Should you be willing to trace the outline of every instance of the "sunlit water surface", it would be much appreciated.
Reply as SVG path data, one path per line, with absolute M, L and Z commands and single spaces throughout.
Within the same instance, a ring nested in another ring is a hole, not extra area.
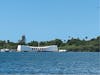
M 64 53 L 52 52 L 5 52 L 7 53 L 4 52 L 0 53 L 0 74 L 100 74 L 100 53 L 98 52 L 68 52 Z

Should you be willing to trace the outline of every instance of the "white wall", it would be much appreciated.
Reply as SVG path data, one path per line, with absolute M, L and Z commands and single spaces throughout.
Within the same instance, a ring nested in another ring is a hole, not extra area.
M 46 50 L 47 51 L 58 51 L 58 49 L 56 45 L 51 45 L 53 46 L 49 46 Z
M 32 51 L 32 48 L 31 48 L 27 46 L 22 45 L 18 45 L 17 50 L 18 52 L 23 51 Z

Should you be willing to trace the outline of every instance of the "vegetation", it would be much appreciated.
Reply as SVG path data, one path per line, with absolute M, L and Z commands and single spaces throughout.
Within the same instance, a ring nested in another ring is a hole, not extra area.
M 97 37 L 89 40 L 88 39 L 87 35 L 84 40 L 83 38 L 82 40 L 78 38 L 70 38 L 67 42 L 66 40 L 62 41 L 61 39 L 56 39 L 49 41 L 40 41 L 42 42 L 34 41 L 34 40 L 30 42 L 26 43 L 26 38 L 24 34 L 21 38 L 21 40 L 19 40 L 19 41 L 15 43 L 16 42 L 11 42 L 10 40 L 4 41 L 6 40 L 0 40 L 0 49 L 5 48 L 12 49 L 16 49 L 17 47 L 17 45 L 21 44 L 22 45 L 37 46 L 43 46 L 52 45 L 56 45 L 60 48 L 58 49 L 66 49 L 67 51 L 82 52 L 86 52 L 84 51 L 89 52 L 100 52 L 100 36 Z

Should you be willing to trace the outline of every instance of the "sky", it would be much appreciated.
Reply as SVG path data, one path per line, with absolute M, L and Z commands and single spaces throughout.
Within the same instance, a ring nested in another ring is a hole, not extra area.
M 92 38 L 96 37 L 100 35 L 100 23 L 99 16 L 100 18 L 99 11 L 100 7 L 99 6 L 99 0 L 0 0 L 0 40 L 10 40 L 16 42 L 20 39 L 22 35 L 25 35 L 26 37 L 27 42 L 32 40 L 41 41 L 54 40 L 52 39 L 58 38 L 64 40 L 68 40 L 68 36 L 74 37 L 76 38 L 78 37 L 82 39 L 86 36 L 88 36 L 89 39 Z

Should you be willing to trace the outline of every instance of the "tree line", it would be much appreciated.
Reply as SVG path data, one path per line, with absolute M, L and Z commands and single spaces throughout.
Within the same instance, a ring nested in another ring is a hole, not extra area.
M 67 51 L 80 52 L 100 52 L 100 36 L 99 36 L 95 38 L 93 38 L 89 40 L 86 39 L 89 37 L 85 37 L 85 39 L 74 38 L 70 38 L 70 39 L 66 41 L 65 39 L 64 41 L 60 39 L 56 39 L 48 41 L 41 41 L 39 42 L 34 40 L 27 43 L 26 42 L 26 38 L 24 34 L 21 38 L 22 39 L 17 41 L 19 42 L 11 42 L 10 40 L 4 41 L 6 40 L 0 40 L 0 49 L 6 48 L 9 49 L 17 49 L 17 47 L 19 44 L 22 45 L 37 46 L 44 46 L 53 45 L 57 45 L 59 49 L 66 49 Z

